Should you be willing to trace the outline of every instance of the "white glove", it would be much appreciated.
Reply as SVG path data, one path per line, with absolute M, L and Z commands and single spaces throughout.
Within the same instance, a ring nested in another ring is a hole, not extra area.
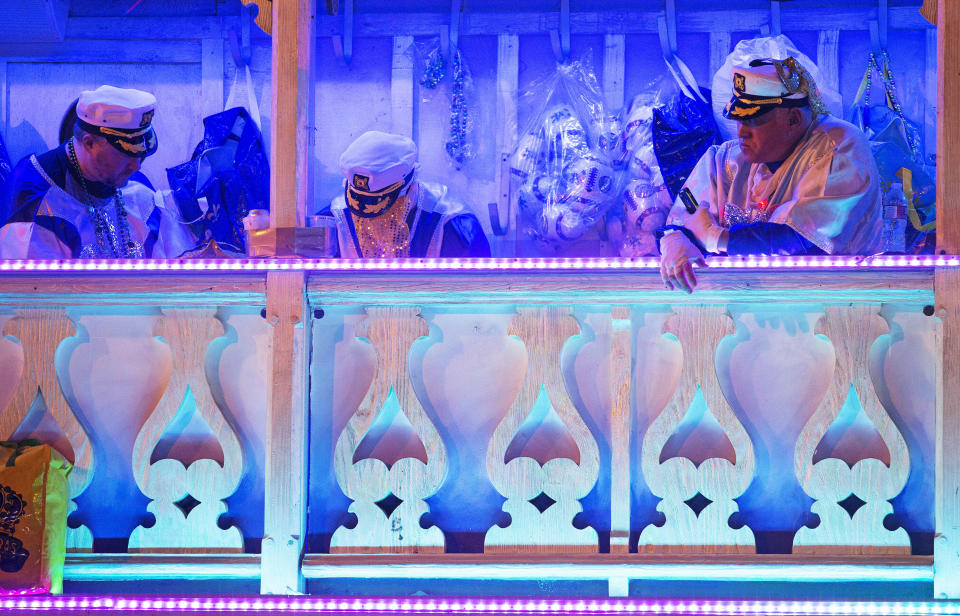
M 725 228 L 717 224 L 706 206 L 702 206 L 693 214 L 688 216 L 685 220 L 683 226 L 690 230 L 704 246 L 708 252 L 714 253 L 726 250 L 726 242 L 723 242 L 721 247 L 721 238 L 726 230 Z
M 692 292 L 697 283 L 696 277 L 693 270 L 693 263 L 705 267 L 706 263 L 704 256 L 696 246 L 680 231 L 673 231 L 666 234 L 661 238 L 660 245 L 661 256 L 660 269 L 663 282 L 668 289 L 680 288 L 688 293 Z

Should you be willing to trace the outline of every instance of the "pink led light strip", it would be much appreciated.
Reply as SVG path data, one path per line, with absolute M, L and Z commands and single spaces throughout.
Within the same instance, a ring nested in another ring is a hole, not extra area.
M 597 258 L 461 259 L 392 259 L 388 260 L 326 259 L 147 260 L 0 260 L 0 271 L 23 272 L 119 272 L 142 271 L 158 272 L 205 271 L 228 271 L 235 272 L 299 270 L 306 271 L 494 271 L 502 270 L 547 271 L 590 270 L 659 270 L 659 259 L 652 257 L 625 259 L 624 258 Z M 709 260 L 710 269 L 799 269 L 822 268 L 845 269 L 875 269 L 960 267 L 960 255 L 878 255 L 874 256 L 809 256 L 797 257 L 763 256 L 719 257 Z
M 555 599 L 489 598 L 395 598 L 277 597 L 136 597 L 132 596 L 100 597 L 85 596 L 67 597 L 0 598 L 0 608 L 7 610 L 25 610 L 66 614 L 95 610 L 118 612 L 165 611 L 184 613 L 219 613 L 224 612 L 361 614 L 373 612 L 380 614 L 434 613 L 489 614 L 575 614 L 604 616 L 608 614 L 678 615 L 685 614 L 708 616 L 874 616 L 960 616 L 960 601 L 882 602 L 874 601 L 753 601 L 662 600 L 573 598 Z

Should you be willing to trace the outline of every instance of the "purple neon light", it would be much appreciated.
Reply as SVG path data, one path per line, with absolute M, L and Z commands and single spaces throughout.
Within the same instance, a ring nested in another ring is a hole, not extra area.
M 236 597 L 66 596 L 62 597 L 0 598 L 0 610 L 25 610 L 65 614 L 96 610 L 114 613 L 153 611 L 208 613 L 253 611 L 259 613 L 318 613 L 351 615 L 375 612 L 381 614 L 493 614 L 506 613 L 518 615 L 573 614 L 601 616 L 624 613 L 656 616 L 689 614 L 707 616 L 848 616 L 852 615 L 913 616 L 960 616 L 960 601 L 883 602 L 879 601 L 740 601 L 631 599 L 626 598 L 477 598 L 401 597 L 376 598 L 255 596 Z
M 657 270 L 660 262 L 654 257 L 628 258 L 523 258 L 453 259 L 298 259 L 168 260 L 0 260 L 0 271 L 31 272 L 86 272 L 93 271 L 116 272 L 145 272 L 222 271 L 237 272 L 266 271 L 473 271 L 519 270 L 552 271 L 585 270 Z M 808 269 L 812 268 L 865 269 L 960 267 L 960 255 L 898 255 L 854 256 L 762 256 L 718 257 L 709 260 L 710 269 Z

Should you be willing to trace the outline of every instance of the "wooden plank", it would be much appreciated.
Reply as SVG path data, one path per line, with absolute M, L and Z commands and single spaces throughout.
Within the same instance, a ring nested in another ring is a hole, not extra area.
M 298 227 L 298 210 L 309 196 L 303 192 L 304 183 L 298 179 L 310 173 L 304 154 L 309 146 L 303 141 L 306 134 L 305 128 L 309 118 L 310 82 L 312 55 L 312 3 L 305 0 L 297 0 L 297 2 L 273 2 L 272 81 L 270 159 L 271 163 L 270 200 L 270 213 L 271 227 Z
M 819 85 L 823 88 L 839 92 L 839 29 L 821 30 L 818 36 L 817 63 L 823 83 Z
M 497 214 L 501 228 L 506 231 L 504 238 L 508 246 L 516 247 L 517 222 L 512 219 L 515 210 L 512 206 L 510 192 L 510 169 L 505 159 L 516 146 L 519 130 L 518 121 L 519 54 L 519 37 L 514 34 L 498 34 L 497 76 L 497 118 L 496 151 L 498 155 L 497 176 L 491 201 L 497 204 Z
M 939 169 L 955 169 L 960 162 L 960 104 L 955 104 L 960 93 L 960 73 L 947 67 L 956 67 L 960 61 L 960 3 L 939 0 L 937 66 L 942 69 L 938 74 L 937 115 L 937 145 L 938 152 L 937 165 Z M 956 255 L 960 249 L 960 207 L 957 202 L 960 191 L 960 175 L 953 173 L 938 173 L 937 178 L 937 251 Z
M 8 87 L 7 78 L 7 59 L 0 59 L 0 134 L 4 135 L 8 134 L 9 122 Z M 11 164 L 15 164 L 16 161 L 11 161 Z
M 135 3 L 130 0 L 73 0 L 71 7 L 71 13 L 75 15 L 92 16 L 120 15 L 129 13 L 151 17 L 184 15 L 199 16 L 211 16 L 216 14 L 219 2 L 215 0 L 147 0 L 140 3 Z
M 196 17 L 176 16 L 154 17 L 127 16 L 119 17 L 83 17 L 71 16 L 67 23 L 66 39 L 104 39 L 127 40 L 142 38 L 148 33 L 151 40 L 178 39 L 193 39 L 197 40 L 214 37 L 222 37 L 220 26 L 221 21 L 219 17 Z
M 624 554 L 629 552 L 631 487 L 631 439 L 633 428 L 631 401 L 631 384 L 633 374 L 631 356 L 631 333 L 630 310 L 629 306 L 613 306 L 611 310 L 610 384 L 611 406 L 610 432 L 611 436 L 610 497 L 611 516 L 610 533 L 610 554 Z
M 709 42 L 710 52 L 709 63 L 710 76 L 714 75 L 721 67 L 725 62 L 731 50 L 731 40 L 730 33 L 726 31 L 711 31 L 709 34 Z
M 0 279 L 0 304 L 5 305 L 88 305 L 92 304 L 111 305 L 185 305 L 262 304 L 265 297 L 265 274 L 238 275 L 234 274 L 139 274 L 135 276 L 98 273 L 53 275 L 19 274 L 5 272 Z
M 624 68 L 625 46 L 625 36 L 621 34 L 609 34 L 604 36 L 604 56 L 602 81 L 603 79 L 603 90 L 608 108 L 607 111 L 612 113 L 621 109 L 624 104 L 624 82 L 625 72 Z
M 632 579 L 671 580 L 752 581 L 771 581 L 790 582 L 798 580 L 832 582 L 838 580 L 875 582 L 885 580 L 902 583 L 908 580 L 929 583 L 933 576 L 933 558 L 928 556 L 892 557 L 876 556 L 852 557 L 769 554 L 710 555 L 655 554 L 519 554 L 501 553 L 492 562 L 488 554 L 450 554 L 437 555 L 380 555 L 374 560 L 368 555 L 306 554 L 303 563 L 304 576 L 311 578 L 428 579 L 432 578 L 501 580 L 506 579 L 605 579 L 613 572 Z
M 698 274 L 698 288 L 692 296 L 664 289 L 657 271 L 628 273 L 592 272 L 587 278 L 581 273 L 461 273 L 418 275 L 411 272 L 401 275 L 394 275 L 353 272 L 341 274 L 310 274 L 308 291 L 311 303 L 350 304 L 395 304 L 415 305 L 425 303 L 455 304 L 531 302 L 536 303 L 607 303 L 658 302 L 662 303 L 761 302 L 831 303 L 838 302 L 898 302 L 929 303 L 933 297 L 933 270 L 918 270 L 891 272 L 794 271 L 790 273 L 767 271 L 725 271 L 708 269 Z
M 924 112 L 923 143 L 923 151 L 928 159 L 937 153 L 937 127 L 938 123 L 937 108 L 938 89 L 937 56 L 937 29 L 928 29 L 925 34 Z
M 224 62 L 223 51 L 224 41 L 222 37 L 206 38 L 202 39 L 201 62 L 201 80 L 202 112 L 204 117 L 223 111 L 224 105 Z
M 957 471 L 960 466 L 960 271 L 950 269 L 936 271 L 935 284 L 937 314 L 940 318 L 937 375 L 936 464 L 935 483 L 936 487 L 934 556 L 935 562 L 934 596 L 938 598 L 960 598 L 960 475 Z M 937 94 L 937 167 L 943 170 L 954 169 L 960 162 L 960 106 L 956 103 L 960 92 L 960 75 L 954 67 L 960 65 L 960 3 L 948 0 L 937 0 L 938 39 L 937 46 L 938 85 Z M 960 209 L 957 202 L 960 179 L 956 173 L 937 173 L 937 252 L 956 253 L 960 248 Z
M 559 28 L 559 14 L 555 12 L 540 13 L 536 12 L 523 13 L 523 19 L 517 19 L 517 13 L 482 12 L 468 12 L 463 14 L 461 22 L 461 36 L 507 34 L 541 34 Z M 358 13 L 355 22 L 355 36 L 393 36 L 398 32 L 413 36 L 433 36 L 448 23 L 449 15 L 445 13 Z M 632 11 L 628 12 L 571 12 L 570 24 L 571 34 L 624 34 L 657 33 L 657 11 Z M 817 19 L 810 19 L 811 9 L 790 7 L 788 3 L 781 10 L 782 22 L 790 24 L 790 30 L 815 31 L 826 29 L 853 30 L 868 30 L 868 21 L 877 17 L 877 8 L 833 6 L 827 11 L 817 11 Z M 766 9 L 741 9 L 736 11 L 736 22 L 731 24 L 731 12 L 727 10 L 677 10 L 677 32 L 715 32 L 720 24 L 729 24 L 728 28 L 743 31 L 757 31 L 769 23 L 770 11 Z M 918 30 L 932 27 L 913 6 L 889 7 L 889 28 L 901 30 Z M 339 17 L 322 16 L 318 18 L 317 31 L 319 36 L 342 35 L 342 21 Z
M 92 553 L 88 554 L 67 554 L 64 566 L 64 578 L 73 581 L 121 581 L 135 579 L 194 579 L 251 579 L 261 576 L 260 554 L 147 554 Z
M 960 292 L 960 270 L 937 270 L 936 275 L 936 302 L 938 322 L 937 337 L 938 353 L 937 360 L 935 493 L 934 598 L 960 598 L 960 475 L 957 471 L 960 466 L 960 394 Z M 938 20 L 942 28 L 947 22 L 941 4 Z
M 415 111 L 414 100 L 414 86 L 413 35 L 393 36 L 393 53 L 391 79 L 392 132 L 415 139 L 414 116 Z
M 305 376 L 307 372 L 306 345 L 309 338 L 305 329 L 304 276 L 302 272 L 270 272 L 267 277 L 267 299 L 266 318 L 272 329 L 270 333 L 271 372 L 266 434 L 263 446 L 268 453 L 264 471 L 264 536 L 262 544 L 261 592 L 265 594 L 291 594 L 303 592 L 304 584 L 299 565 L 305 543 L 306 527 L 306 407 Z M 274 31 L 279 37 L 288 18 L 282 11 L 278 20 L 276 2 L 274 8 Z
M 201 62 L 201 41 L 151 40 L 100 40 L 92 41 L 68 40 L 62 43 L 14 44 L 0 43 L 0 57 L 5 57 L 10 61 L 49 62 L 81 64 L 98 63 L 174 64 L 196 64 Z
M 71 16 L 67 23 L 66 40 L 97 39 L 131 40 L 142 37 L 144 32 L 149 32 L 151 40 L 200 39 L 218 36 L 220 32 L 220 17 L 141 17 L 137 16 L 81 17 Z M 449 23 L 449 13 L 357 13 L 355 34 L 365 36 L 392 36 L 399 32 L 416 36 L 435 36 L 439 30 Z M 523 13 L 524 19 L 517 19 L 517 13 L 495 13 L 463 12 L 461 19 L 461 35 L 531 34 L 559 27 L 558 13 Z M 656 13 L 647 11 L 615 12 L 588 12 L 572 11 L 571 16 L 571 34 L 620 34 L 653 33 L 657 32 Z M 797 9 L 781 4 L 781 19 L 794 31 L 833 29 L 848 30 L 867 30 L 867 20 L 876 18 L 876 8 L 832 6 L 829 11 L 818 11 L 816 20 L 809 19 L 811 8 Z M 718 32 L 718 25 L 730 23 L 730 12 L 723 10 L 679 10 L 677 22 L 677 32 Z M 902 30 L 932 29 L 932 24 L 925 20 L 912 6 L 889 7 L 889 27 Z M 736 23 L 729 26 L 738 30 L 757 30 L 769 21 L 771 11 L 762 9 L 738 9 Z M 343 17 L 324 14 L 317 19 L 319 36 L 342 35 Z M 258 29 L 254 34 L 254 38 L 267 38 Z

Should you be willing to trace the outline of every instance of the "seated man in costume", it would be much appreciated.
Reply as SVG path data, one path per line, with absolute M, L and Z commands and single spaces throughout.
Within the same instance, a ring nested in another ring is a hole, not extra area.
M 130 179 L 140 168 L 143 159 L 157 151 L 157 139 L 151 123 L 157 101 L 152 94 L 137 90 L 102 86 L 94 91 L 83 91 L 76 105 L 77 118 L 71 138 L 53 150 L 21 159 L 10 176 L 10 217 L 0 231 L 0 258 L 113 258 L 176 257 L 197 243 L 175 214 L 165 208 L 159 195 L 142 183 Z
M 668 225 L 658 230 L 661 274 L 667 288 L 678 287 L 690 293 L 697 283 L 692 264 L 705 265 L 706 254 L 762 254 L 775 255 L 874 254 L 881 251 L 881 210 L 878 171 L 867 140 L 857 127 L 829 115 L 810 74 L 793 57 L 785 60 L 759 59 L 733 69 L 733 97 L 724 110 L 724 117 L 738 122 L 738 137 L 706 150 L 685 183 L 701 206 L 691 215 L 678 198 L 668 217 Z
M 339 160 L 341 171 L 346 179 L 344 195 L 336 197 L 325 214 L 332 215 L 336 221 L 340 256 L 346 258 L 456 257 L 490 257 L 490 247 L 478 219 L 461 204 L 448 198 L 446 186 L 419 181 L 416 177 L 417 166 L 417 148 L 411 138 L 370 130 L 357 138 L 342 154 Z

